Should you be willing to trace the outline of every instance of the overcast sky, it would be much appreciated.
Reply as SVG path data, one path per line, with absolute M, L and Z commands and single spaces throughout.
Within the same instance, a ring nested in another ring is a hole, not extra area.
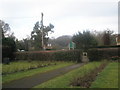
M 78 32 L 79 31 L 83 32 L 82 31 L 87 29 L 92 30 L 98 30 L 96 31 L 104 30 L 108 28 L 115 31 L 116 34 L 118 30 L 118 1 L 120 0 L 0 0 L 0 19 L 3 20 L 10 25 L 11 29 L 14 33 L 14 34 L 19 40 L 25 38 L 28 34 L 30 37 L 30 34 L 33 29 L 34 25 L 36 22 L 41 20 L 41 12 L 45 13 L 44 14 L 44 25 L 46 26 L 50 24 L 48 23 L 52 23 L 55 26 L 54 31 L 54 33 L 49 36 L 52 37 L 57 37 L 63 35 L 72 35 Z

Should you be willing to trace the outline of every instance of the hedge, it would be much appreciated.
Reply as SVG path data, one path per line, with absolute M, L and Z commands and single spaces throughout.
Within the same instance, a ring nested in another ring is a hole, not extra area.
M 120 48 L 101 48 L 97 49 L 99 48 L 95 48 L 93 49 L 89 49 L 88 52 L 88 56 L 91 62 L 92 61 L 98 61 L 104 59 L 111 59 L 111 57 L 116 56 L 120 56 L 120 54 L 118 53 L 120 49 Z
M 14 55 L 13 54 L 16 50 L 16 45 L 14 39 L 9 37 L 5 37 L 7 38 L 2 38 L 2 47 L 1 46 L 0 48 L 2 48 L 2 60 L 2 62 L 4 58 L 9 58 L 11 62 L 14 58 Z
M 103 45 L 105 46 L 98 46 L 95 48 L 120 48 L 120 45 L 110 45 L 112 46 L 108 45 Z
M 2 58 L 10 57 L 8 58 L 10 58 L 12 54 L 12 50 L 11 47 L 7 46 L 2 46 Z
M 4 60 L 5 58 L 9 58 L 10 61 L 13 61 L 15 57 L 14 56 L 12 48 L 8 46 L 2 46 L 2 60 L 3 64 L 5 61 Z M 0 47 L 0 49 L 1 49 L 1 48 Z
M 81 62 L 82 50 L 63 50 L 61 51 L 39 51 L 23 52 L 19 52 L 15 53 L 16 60 L 33 60 L 48 61 L 74 61 Z M 120 56 L 120 54 L 118 52 L 120 48 L 94 48 L 90 49 L 86 52 L 88 52 L 88 57 L 90 61 L 99 61 L 105 59 L 110 59 L 115 56 Z
M 65 50 L 63 51 L 47 51 L 49 52 L 45 51 L 41 52 L 40 51 L 26 52 L 19 52 L 15 53 L 16 60 L 33 60 L 48 61 L 75 61 L 80 62 L 81 60 L 80 61 L 82 52 L 81 50 Z
M 64 60 L 63 61 L 65 60 L 68 61 L 76 61 L 80 62 L 81 61 L 80 58 L 81 60 L 82 51 L 80 50 L 71 50 L 69 51 L 62 51 L 54 53 L 54 59 L 60 61 Z

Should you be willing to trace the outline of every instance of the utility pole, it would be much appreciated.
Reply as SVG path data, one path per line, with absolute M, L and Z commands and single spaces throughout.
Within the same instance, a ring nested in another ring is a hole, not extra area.
M 42 37 L 42 45 L 43 51 L 45 47 L 44 46 L 43 33 L 43 27 L 44 29 L 43 22 L 43 13 L 41 13 L 41 25 Z

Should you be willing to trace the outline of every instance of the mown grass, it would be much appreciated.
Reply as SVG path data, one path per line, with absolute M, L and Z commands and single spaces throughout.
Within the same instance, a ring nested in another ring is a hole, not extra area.
M 34 87 L 32 88 L 73 88 L 73 86 L 70 86 L 71 80 L 72 82 L 75 78 L 83 76 L 88 73 L 92 70 L 97 67 L 100 67 L 98 66 L 102 63 L 100 62 L 91 62 L 77 69 L 71 71 L 63 75 L 50 80 L 46 82 L 41 84 Z
M 9 74 L 5 75 L 2 75 L 2 83 L 6 83 L 11 81 L 20 79 L 26 77 L 34 75 L 38 73 L 41 73 L 56 69 L 67 66 L 74 64 L 76 63 L 74 62 L 56 62 L 55 61 L 56 65 L 53 65 L 45 67 L 34 69 L 23 71 Z M 19 67 L 21 67 L 26 64 L 20 63 L 21 66 Z M 16 64 L 14 68 L 12 66 L 10 67 L 13 68 L 13 69 L 17 67 L 18 69 L 19 65 L 18 68 Z M 12 64 L 13 66 L 15 65 L 13 64 Z M 4 68 L 3 69 L 4 71 Z
M 55 62 L 47 61 L 14 61 L 16 62 L 11 62 L 11 63 L 7 65 L 8 64 L 2 64 L 2 74 L 14 73 L 15 72 L 24 71 L 32 68 L 36 68 L 49 65 L 54 65 L 56 62 L 56 64 L 60 62 L 57 62 L 53 61 Z
M 110 63 L 99 75 L 96 80 L 92 83 L 91 88 L 118 88 L 118 63 L 116 62 L 112 63 Z
M 0 87 L 2 86 L 2 75 L 1 74 L 2 73 L 2 64 L 0 63 Z M 0 88 L 1 89 L 1 88 Z

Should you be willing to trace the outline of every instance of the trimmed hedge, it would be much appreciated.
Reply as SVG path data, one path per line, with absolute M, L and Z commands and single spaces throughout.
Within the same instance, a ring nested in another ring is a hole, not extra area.
M 11 62 L 14 58 L 14 55 L 13 54 L 16 50 L 16 46 L 15 42 L 13 38 L 8 37 L 6 38 L 2 38 L 2 47 L 1 46 L 0 48 L 2 48 L 2 61 L 4 58 L 9 58 Z M 3 62 L 4 62 L 4 61 L 3 60 Z
M 42 52 L 17 52 L 16 54 L 15 52 L 16 60 L 40 60 L 40 61 L 44 60 L 45 61 L 53 59 L 52 58 L 52 54 L 54 53 Z
M 10 57 L 9 58 L 12 56 L 12 51 L 11 47 L 7 46 L 2 46 L 2 58 Z
M 104 46 L 98 46 L 95 48 L 120 48 L 120 45 L 116 45 L 110 46 L 111 45 L 108 45 Z
M 8 64 L 10 62 L 8 61 L 13 61 L 15 57 L 14 56 L 12 48 L 8 46 L 2 46 L 2 63 Z M 0 47 L 0 49 L 1 49 L 1 48 Z
M 82 50 L 63 50 L 65 51 L 61 50 L 63 51 L 39 51 L 23 52 L 19 52 L 15 53 L 16 60 L 32 60 L 47 61 L 74 61 L 81 62 Z M 110 59 L 115 56 L 120 56 L 120 52 L 119 54 L 118 52 L 120 48 L 96 48 L 92 49 L 89 49 L 88 52 L 88 57 L 90 61 L 99 61 L 105 59 Z
M 120 54 L 118 52 L 120 48 L 101 48 L 97 49 L 95 48 L 93 49 L 89 49 L 88 52 L 88 56 L 91 62 L 92 61 L 98 61 L 104 59 L 111 59 L 111 57 L 116 56 L 120 56 Z
M 71 50 L 67 51 L 65 50 L 63 51 L 40 51 L 26 52 L 19 52 L 15 53 L 16 59 L 17 60 L 33 60 L 48 61 L 75 61 L 80 62 L 81 60 L 80 61 L 81 57 L 82 52 L 81 54 L 82 51 L 78 50 Z
M 82 51 L 78 50 L 71 50 L 69 51 L 62 51 L 54 53 L 54 59 L 58 61 L 65 61 L 63 60 L 68 61 L 74 61 L 81 62 L 80 58 L 81 60 Z

